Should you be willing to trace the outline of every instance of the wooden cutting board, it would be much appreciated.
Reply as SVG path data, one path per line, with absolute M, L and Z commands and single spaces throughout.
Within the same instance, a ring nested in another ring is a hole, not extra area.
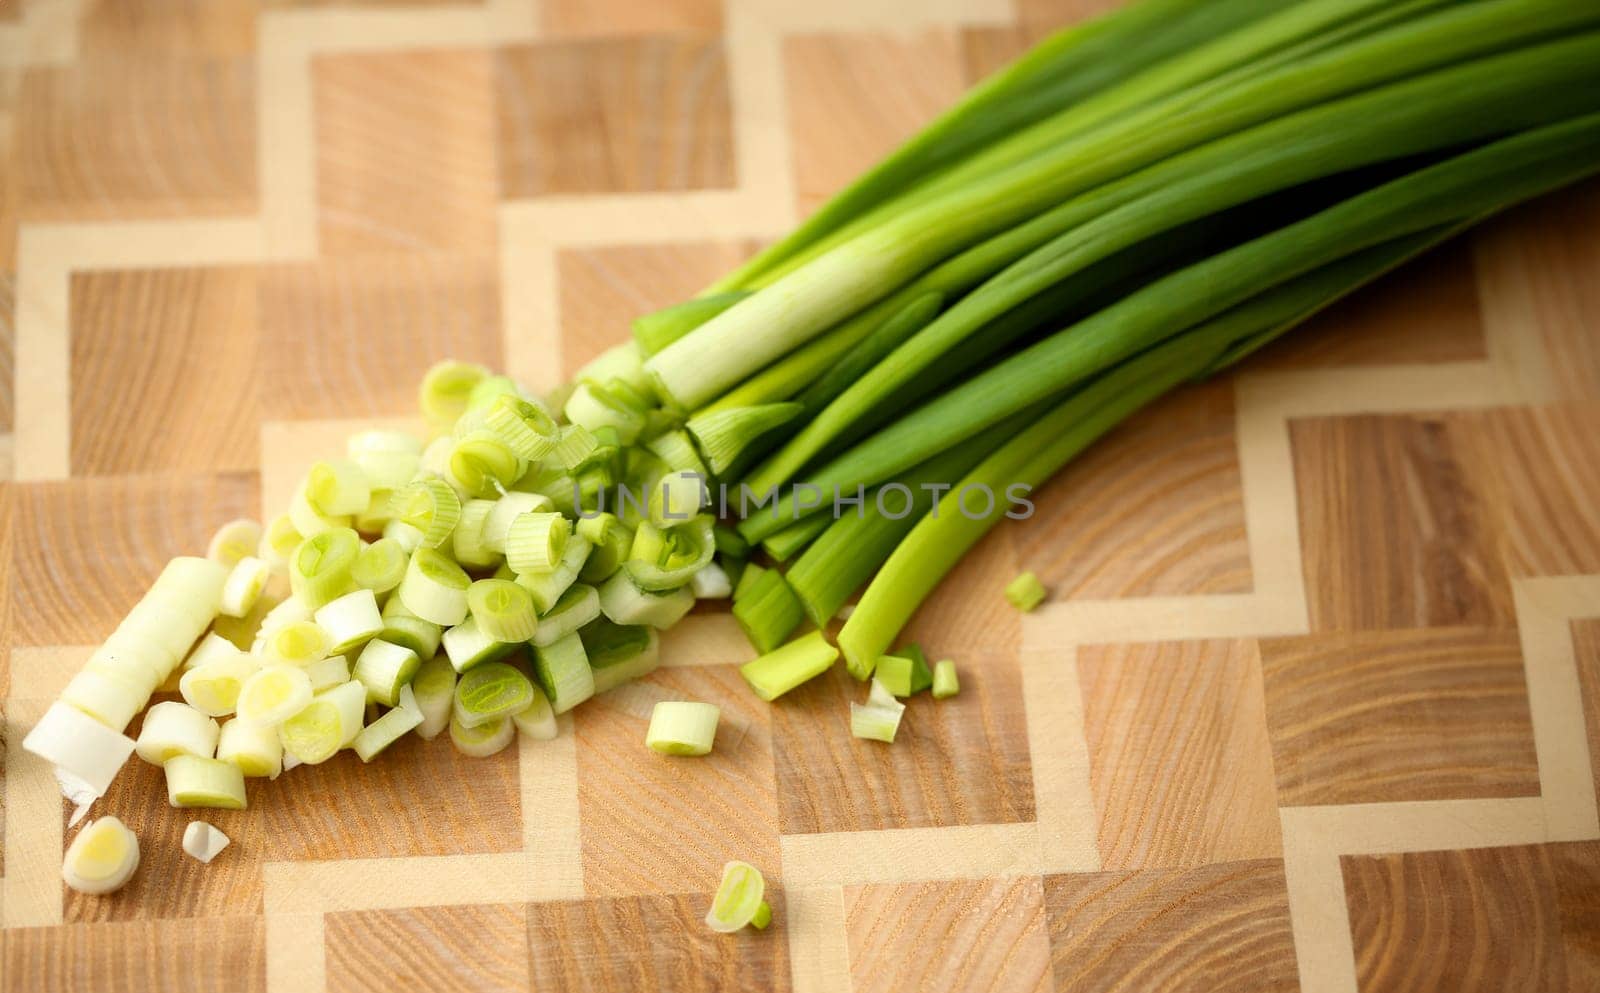
M 197 552 L 222 520 L 280 508 L 303 467 L 361 423 L 410 417 L 418 372 L 443 355 L 483 361 L 544 387 L 626 334 L 628 317 L 684 298 L 786 227 L 987 71 L 1093 0 L 726 0 L 499 0 L 339 5 L 283 0 L 2 0 L 0 7 L 0 263 L 6 545 L 0 990 L 638 990 L 1479 991 L 1600 989 L 1600 850 L 1595 781 L 1600 681 L 1600 190 L 1593 184 L 1517 211 L 1350 301 L 1228 379 L 1191 387 L 1133 420 L 1037 495 L 1038 513 L 987 538 L 915 622 L 913 635 L 961 668 L 960 697 L 914 700 L 892 748 L 848 736 L 846 677 L 828 675 L 771 707 L 754 700 L 732 668 L 751 654 L 724 613 L 699 612 L 666 640 L 667 668 L 564 719 L 560 738 L 469 761 L 443 741 L 408 741 L 368 767 L 350 755 L 251 786 L 249 811 L 208 815 L 235 843 L 207 868 L 178 851 L 187 815 L 167 808 L 158 771 L 134 761 L 96 812 L 118 814 L 139 832 L 145 861 L 132 885 L 109 899 L 64 893 L 58 877 L 66 814 L 47 769 L 19 748 L 28 727 L 171 555 Z M 662 692 L 718 702 L 726 714 L 718 751 L 706 760 L 667 760 L 643 749 L 644 712 Z M 698 922 L 725 859 L 754 861 L 772 883 L 775 923 L 766 933 L 714 936 Z M 1001 585 L 1027 567 L 1051 587 L 1049 604 L 1023 618 L 1003 603 Z

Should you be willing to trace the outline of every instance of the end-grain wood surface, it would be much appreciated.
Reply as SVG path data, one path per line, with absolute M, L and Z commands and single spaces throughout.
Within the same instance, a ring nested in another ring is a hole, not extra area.
M 974 81 L 1049 32 L 1114 4 L 1103 0 L 0 0 L 0 472 L 1 993 L 73 991 L 929 991 L 1445 993 L 1600 990 L 1600 513 L 1600 186 L 1590 184 L 1514 211 L 1351 299 L 1225 379 L 1188 388 L 1136 417 L 1037 493 L 1038 513 L 987 538 L 916 620 L 913 635 L 961 667 L 960 697 L 914 700 L 892 748 L 847 735 L 848 678 L 825 676 L 770 707 L 751 697 L 732 668 L 751 654 L 725 612 L 699 611 L 665 639 L 667 667 L 562 719 L 560 737 L 474 762 L 442 740 L 405 742 L 369 766 L 350 756 L 250 787 L 247 812 L 205 812 L 235 843 L 208 867 L 178 850 L 188 814 L 167 807 L 158 771 L 134 760 L 99 806 L 139 831 L 145 862 L 129 888 L 105 898 L 64 891 L 59 858 L 73 831 L 48 769 L 19 746 L 50 700 L 171 555 L 198 552 L 216 523 L 283 504 L 307 460 L 335 451 L 353 424 L 408 421 L 418 371 L 445 355 L 482 361 L 546 387 L 625 334 L 629 317 L 682 299 L 783 231 Z M 725 715 L 718 751 L 703 760 L 668 760 L 641 747 L 649 702 L 666 694 L 718 701 Z M 716 936 L 699 922 L 723 860 L 756 862 L 773 885 L 774 925 L 763 933 Z M 1052 599 L 1024 618 L 999 591 L 1022 568 L 1044 577 Z

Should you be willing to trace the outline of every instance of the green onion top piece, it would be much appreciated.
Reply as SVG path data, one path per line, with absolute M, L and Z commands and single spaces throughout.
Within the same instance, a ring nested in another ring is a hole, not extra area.
M 624 683 L 647 675 L 659 667 L 659 638 L 654 628 L 642 625 L 621 625 L 602 617 L 585 626 L 579 633 L 593 676 L 595 694 L 604 693 Z
M 560 560 L 571 532 L 571 525 L 562 514 L 535 512 L 518 515 L 512 522 L 506 541 L 507 561 L 513 571 L 519 574 L 553 569 Z
M 1006 598 L 1014 607 L 1024 612 L 1030 612 L 1042 603 L 1047 598 L 1047 593 L 1042 583 L 1035 574 L 1030 571 L 1020 574 L 1008 583 L 1004 590 Z
M 936 699 L 943 699 L 957 695 L 959 691 L 959 683 L 954 662 L 948 658 L 936 663 L 933 669 L 932 682 L 932 696 Z
M 770 919 L 770 910 L 765 901 L 765 881 L 759 870 L 745 862 L 731 861 L 725 865 L 721 881 L 705 919 L 709 928 L 720 933 L 732 933 L 755 923 L 763 908 L 768 907 L 761 927 Z
M 763 654 L 773 651 L 798 627 L 804 618 L 803 609 L 782 574 L 776 569 L 765 569 L 734 599 L 733 612 L 735 618 L 757 651 Z
M 827 642 L 821 632 L 817 631 L 798 639 L 741 666 L 740 673 L 763 700 L 771 701 L 826 671 L 839 656 L 839 650 Z
M 685 426 L 697 443 L 712 473 L 721 476 L 737 465 L 744 454 L 764 436 L 792 420 L 803 411 L 802 404 L 785 402 L 733 408 L 705 414 L 690 419 Z
M 885 655 L 879 659 L 874 671 L 874 677 L 895 697 L 908 697 L 932 686 L 932 674 L 919 649 L 914 652 L 904 652 L 894 655 Z

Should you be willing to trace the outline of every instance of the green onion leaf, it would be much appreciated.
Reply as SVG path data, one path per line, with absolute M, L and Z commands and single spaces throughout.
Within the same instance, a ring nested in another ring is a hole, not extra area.
M 774 650 L 788 638 L 804 619 L 803 608 L 781 573 L 775 569 L 766 569 L 759 574 L 733 603 L 733 615 L 758 653 L 765 654 Z
M 826 641 L 821 630 L 804 636 L 741 666 L 740 673 L 760 698 L 770 702 L 805 682 L 825 672 L 839 656 L 839 650 Z

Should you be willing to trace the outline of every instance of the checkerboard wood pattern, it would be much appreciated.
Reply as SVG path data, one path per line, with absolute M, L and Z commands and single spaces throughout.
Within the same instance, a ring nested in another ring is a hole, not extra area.
M 1189 387 L 1129 422 L 1037 494 L 1038 516 L 998 528 L 916 618 L 914 635 L 961 666 L 961 697 L 913 701 L 894 747 L 851 739 L 843 715 L 854 684 L 830 674 L 770 707 L 753 700 L 732 668 L 750 654 L 726 613 L 697 613 L 666 640 L 664 669 L 561 720 L 562 736 L 472 762 L 441 741 L 405 743 L 369 767 L 349 756 L 252 787 L 248 812 L 208 814 L 236 843 L 208 868 L 185 858 L 155 770 L 134 762 L 100 806 L 140 832 L 146 860 L 133 885 L 109 899 L 67 893 L 58 876 L 67 814 L 49 774 L 19 743 L 59 688 L 170 555 L 196 552 L 215 523 L 283 502 L 300 468 L 360 421 L 409 418 L 413 378 L 431 360 L 456 354 L 547 386 L 624 333 L 628 317 L 683 297 L 776 236 L 974 80 L 1052 29 L 1113 5 L 1103 0 L 0 0 L 0 469 L 0 783 L 0 991 L 722 990 L 1474 992 L 1600 990 L 1600 516 L 1600 187 L 1592 183 L 1504 216 L 1333 309 L 1224 380 Z M 719 701 L 728 715 L 719 751 L 705 760 L 667 760 L 642 748 L 643 710 L 661 692 Z M 765 933 L 714 936 L 698 921 L 723 859 L 752 859 L 771 880 L 776 924 Z M 1053 598 L 1026 618 L 1005 606 L 999 586 L 1022 567 L 1046 577 Z

